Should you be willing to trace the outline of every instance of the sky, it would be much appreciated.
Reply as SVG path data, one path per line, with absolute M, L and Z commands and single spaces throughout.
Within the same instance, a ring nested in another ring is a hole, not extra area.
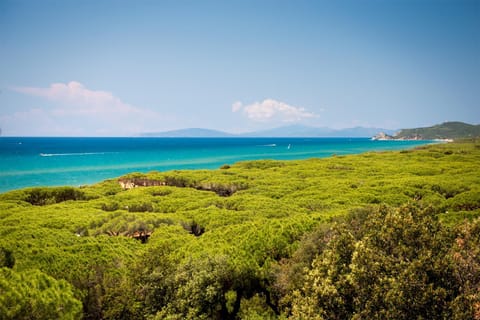
M 0 126 L 3 136 L 130 136 L 142 133 L 197 127 L 239 133 L 296 124 L 340 129 L 359 126 L 395 129 L 429 126 L 447 121 L 461 121 L 480 124 L 480 0 L 311 0 L 234 0 L 230 1 L 142 0 L 0 0 Z

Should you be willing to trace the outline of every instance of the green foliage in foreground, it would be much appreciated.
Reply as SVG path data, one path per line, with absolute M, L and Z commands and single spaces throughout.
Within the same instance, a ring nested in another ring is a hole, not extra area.
M 57 280 L 37 270 L 30 270 L 27 272 L 18 273 L 8 268 L 0 268 L 0 313 L 4 319 L 77 319 L 81 316 L 82 307 L 81 302 L 74 298 L 72 292 L 71 287 L 65 280 Z
M 463 228 L 454 232 L 443 227 L 437 220 L 433 211 L 429 209 L 422 210 L 410 205 L 395 210 L 384 207 L 360 211 L 348 217 L 346 221 L 321 234 L 323 246 L 301 279 L 301 284 L 286 300 L 290 299 L 292 317 L 296 319 L 464 319 L 473 318 L 480 302 L 479 289 L 480 258 L 479 253 L 480 238 L 479 234 L 480 220 L 465 224 Z
M 0 319 L 32 318 L 103 319 L 392 319 L 474 319 L 480 315 L 480 144 L 473 142 L 465 143 L 439 144 L 412 150 L 294 161 L 255 161 L 226 165 L 218 170 L 177 171 L 145 174 L 136 173 L 88 187 L 32 188 L 0 194 Z

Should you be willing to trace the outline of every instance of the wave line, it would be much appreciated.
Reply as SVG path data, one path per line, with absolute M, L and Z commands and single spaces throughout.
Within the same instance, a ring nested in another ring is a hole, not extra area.
M 40 156 L 44 157 L 48 157 L 65 156 L 77 156 L 92 155 L 107 154 L 104 152 L 87 152 L 83 153 L 40 153 Z
M 259 145 L 257 146 L 264 147 L 275 147 L 278 145 L 276 144 L 265 144 L 263 145 Z

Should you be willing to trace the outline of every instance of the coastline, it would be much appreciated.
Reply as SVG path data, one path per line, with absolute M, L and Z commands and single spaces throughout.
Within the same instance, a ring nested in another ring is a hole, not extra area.
M 444 142 L 448 143 L 450 142 L 454 142 L 454 139 L 448 138 L 441 138 L 427 139 L 419 135 L 400 137 L 389 135 L 383 132 L 381 132 L 371 137 L 372 142 L 373 141 L 427 141 Z
M 383 141 L 374 142 L 367 138 L 195 138 L 150 138 L 146 139 L 126 138 L 71 138 L 4 138 L 0 139 L 3 151 L 0 155 L 0 192 L 30 187 L 55 186 L 75 186 L 88 185 L 121 176 L 133 172 L 138 172 L 204 169 L 217 169 L 223 165 L 246 161 L 267 159 L 282 160 L 298 160 L 312 158 L 324 158 L 336 155 L 358 154 L 364 152 L 408 149 L 431 143 L 431 141 L 397 141 L 390 143 Z
M 451 143 L 455 141 L 454 139 L 425 139 L 405 138 L 376 138 L 372 137 L 371 140 L 374 141 L 419 141 L 432 142 L 447 143 Z

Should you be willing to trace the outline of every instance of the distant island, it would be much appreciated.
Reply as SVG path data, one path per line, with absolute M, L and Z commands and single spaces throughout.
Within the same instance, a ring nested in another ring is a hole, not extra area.
M 147 137 L 178 137 L 201 138 L 205 138 L 214 137 L 218 138 L 225 137 L 308 137 L 370 137 L 379 132 L 385 132 L 388 134 L 393 134 L 396 130 L 392 130 L 380 128 L 372 128 L 358 127 L 343 129 L 334 129 L 326 127 L 315 127 L 300 125 L 291 125 L 265 130 L 236 134 L 215 130 L 200 128 L 192 128 L 168 131 L 144 133 L 140 134 L 140 136 Z
M 194 137 L 200 137 L 204 138 L 209 137 L 233 137 L 234 135 L 222 131 L 200 128 L 190 128 L 186 129 L 175 130 L 160 132 L 142 133 L 141 136 L 146 137 L 183 137 L 187 138 Z
M 461 122 L 445 122 L 441 124 L 428 127 L 408 129 L 403 129 L 393 135 L 383 132 L 381 132 L 372 137 L 373 140 L 449 140 L 467 138 L 480 137 L 480 125 L 473 125 Z

